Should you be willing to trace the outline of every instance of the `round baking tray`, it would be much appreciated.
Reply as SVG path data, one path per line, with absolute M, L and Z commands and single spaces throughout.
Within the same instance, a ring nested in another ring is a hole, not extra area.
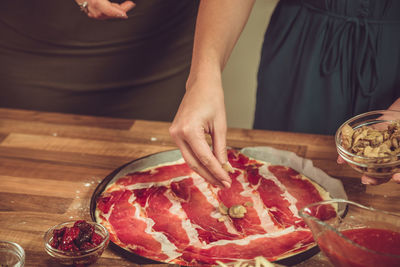
M 179 150 L 170 150 L 152 154 L 136 159 L 121 166 L 113 171 L 103 179 L 101 183 L 97 186 L 92 195 L 90 203 L 90 214 L 93 221 L 97 221 L 95 214 L 97 199 L 109 184 L 129 173 L 142 170 L 165 162 L 170 162 L 178 160 L 181 156 Z M 273 262 L 274 263 L 289 266 L 295 265 L 308 259 L 316 254 L 320 251 L 317 245 L 315 245 L 304 251 Z M 125 258 L 137 264 L 165 264 L 165 262 L 161 262 L 146 258 L 123 248 L 111 241 L 109 247 Z M 257 158 L 258 152 L 252 153 L 248 153 L 244 152 L 246 155 L 256 159 L 263 160 L 262 158 Z M 344 192 L 335 193 L 334 198 L 347 198 Z M 346 214 L 345 209 L 342 211 L 343 217 Z M 328 188 L 324 188 L 329 192 Z M 277 151 L 274 148 L 273 151 Z M 327 177 L 331 178 L 325 174 Z

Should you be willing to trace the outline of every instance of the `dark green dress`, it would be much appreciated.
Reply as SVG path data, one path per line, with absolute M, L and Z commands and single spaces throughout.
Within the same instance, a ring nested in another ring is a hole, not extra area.
M 400 96 L 400 0 L 281 0 L 276 7 L 266 33 L 259 69 L 256 110 L 253 128 L 326 134 L 334 134 L 341 123 L 353 116 L 370 110 L 385 109 Z
M 60 112 L 156 120 L 172 120 L 185 91 L 185 86 L 190 64 L 195 23 L 198 0 L 141 0 L 133 1 L 138 5 L 128 13 L 129 18 L 125 20 L 102 21 L 91 19 L 81 12 L 74 0 L 0 0 L 0 107 L 7 107 Z

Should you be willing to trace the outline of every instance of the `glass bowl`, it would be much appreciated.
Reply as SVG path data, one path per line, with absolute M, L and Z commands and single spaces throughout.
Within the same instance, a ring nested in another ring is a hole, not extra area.
M 51 242 L 53 241 L 53 234 L 54 230 L 59 230 L 65 227 L 72 227 L 76 221 L 69 221 L 67 222 L 61 223 L 52 227 L 45 233 L 44 238 L 44 244 L 46 252 L 52 257 L 59 263 L 65 265 L 88 265 L 96 262 L 103 252 L 109 243 L 109 234 L 106 228 L 99 223 L 91 222 L 86 222 L 94 227 L 94 232 L 101 236 L 102 240 L 99 244 L 91 248 L 77 251 L 65 251 L 57 249 L 51 246 Z
M 389 267 L 400 266 L 400 214 L 392 213 L 364 206 L 351 201 L 340 199 L 332 199 L 311 204 L 298 211 L 300 218 L 301 216 L 311 230 L 314 238 L 322 252 L 325 254 L 335 267 L 353 267 L 370 266 Z M 339 212 L 336 217 L 323 221 L 318 218 L 317 211 L 326 207 L 336 205 L 344 212 Z
M 400 172 L 400 154 L 392 156 L 372 156 L 368 157 L 364 155 L 358 155 L 344 148 L 342 132 L 343 128 L 349 126 L 354 130 L 360 129 L 362 127 L 366 127 L 371 129 L 383 131 L 388 129 L 388 126 L 395 122 L 400 122 L 400 112 L 387 110 L 379 110 L 365 113 L 356 116 L 346 121 L 340 126 L 335 135 L 335 142 L 338 153 L 354 170 L 371 177 L 377 178 L 390 179 L 395 172 Z
M 18 244 L 13 242 L 5 241 L 0 241 L 0 266 L 6 266 L 23 267 L 25 262 L 25 253 L 23 248 Z

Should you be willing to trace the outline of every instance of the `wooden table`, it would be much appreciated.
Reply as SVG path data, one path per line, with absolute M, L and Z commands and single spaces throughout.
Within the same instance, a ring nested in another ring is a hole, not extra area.
M 82 218 L 90 220 L 89 209 L 89 202 L 95 188 L 102 179 L 118 167 L 130 161 L 149 154 L 176 148 L 168 133 L 169 123 L 148 121 L 60 114 L 7 109 L 0 109 L 0 239 L 19 243 L 26 250 L 26 266 L 53 266 L 57 264 L 43 250 L 43 234 L 51 226 L 63 221 L 74 220 Z M 347 166 L 338 166 L 336 162 L 336 152 L 333 137 L 329 136 L 240 129 L 228 129 L 228 145 L 236 147 L 255 146 L 270 146 L 295 152 L 300 156 L 313 160 L 314 165 L 320 168 L 330 175 L 342 180 L 349 199 L 367 205 L 400 213 L 400 185 L 391 182 L 378 186 L 366 186 L 361 184 L 358 174 Z M 111 249 L 107 249 L 101 258 L 94 266 L 139 266 L 123 258 Z M 324 256 L 318 254 L 297 266 L 329 266 Z

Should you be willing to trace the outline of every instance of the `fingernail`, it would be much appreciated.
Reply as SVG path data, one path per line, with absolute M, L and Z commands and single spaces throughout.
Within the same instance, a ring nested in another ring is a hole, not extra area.
M 231 186 L 231 184 L 230 183 L 226 181 L 222 181 L 222 182 L 226 188 L 232 187 Z

